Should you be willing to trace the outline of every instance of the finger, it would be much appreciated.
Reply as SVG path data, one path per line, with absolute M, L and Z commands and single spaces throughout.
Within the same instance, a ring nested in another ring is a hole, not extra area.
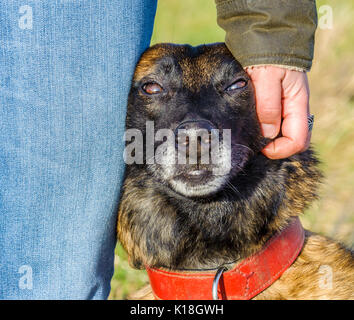
M 248 72 L 253 82 L 255 90 L 257 115 L 260 123 L 263 135 L 268 138 L 273 138 L 277 136 L 280 130 L 282 106 L 281 103 L 281 74 L 282 70 L 273 68 L 257 68 L 249 70 Z
M 266 156 L 272 159 L 276 159 L 285 158 L 297 153 L 301 152 L 307 149 L 311 136 L 309 133 L 308 126 L 307 117 L 309 113 L 307 78 L 300 78 L 296 81 L 293 81 L 289 84 L 285 83 L 285 86 L 283 100 L 283 114 L 282 133 L 282 137 L 276 139 L 266 146 L 263 151 Z
M 267 145 L 262 151 L 268 158 L 273 159 L 279 159 L 286 158 L 294 154 L 301 152 L 307 148 L 308 139 L 307 128 L 307 123 L 306 119 L 301 119 L 301 117 L 288 117 L 284 120 L 283 124 L 289 126 L 295 126 L 295 131 L 290 129 L 287 131 L 294 131 L 294 133 L 287 134 L 289 136 L 284 135 L 276 139 Z M 288 124 L 289 120 L 292 124 Z

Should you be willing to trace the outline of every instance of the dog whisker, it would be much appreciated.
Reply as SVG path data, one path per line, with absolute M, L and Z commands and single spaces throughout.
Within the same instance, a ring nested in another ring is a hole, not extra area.
M 245 168 L 243 168 L 237 164 L 235 163 L 232 165 L 234 166 L 240 170 L 243 174 L 244 175 L 246 175 L 246 173 L 244 169 Z
M 240 196 L 242 196 L 242 195 L 238 189 L 231 183 L 228 181 L 226 182 L 228 183 L 226 183 L 232 191 L 236 194 Z
M 256 155 L 255 154 L 255 152 L 249 147 L 243 144 L 235 143 L 235 145 L 240 146 L 245 148 L 252 153 L 252 156 Z

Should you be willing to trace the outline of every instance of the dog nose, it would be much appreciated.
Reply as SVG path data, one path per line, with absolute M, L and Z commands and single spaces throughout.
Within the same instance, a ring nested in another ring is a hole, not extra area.
M 178 130 L 206 130 L 210 132 L 212 129 L 216 129 L 216 127 L 208 120 L 200 119 L 202 120 L 186 120 L 179 124 L 175 131 L 175 134 L 178 133 Z
M 176 147 L 179 145 L 183 145 L 187 146 L 191 143 L 191 138 L 197 138 L 198 146 L 201 144 L 210 144 L 211 140 L 211 134 L 212 130 L 217 128 L 208 120 L 188 120 L 179 124 L 175 130 L 176 143 Z

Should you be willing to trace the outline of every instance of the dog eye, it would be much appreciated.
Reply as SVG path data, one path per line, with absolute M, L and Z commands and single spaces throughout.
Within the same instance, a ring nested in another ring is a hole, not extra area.
M 246 87 L 247 83 L 247 81 L 243 79 L 238 79 L 225 89 L 227 90 L 225 91 L 229 91 L 228 92 L 240 89 Z
M 163 88 L 157 83 L 151 82 L 152 83 L 147 83 L 142 86 L 142 90 L 146 93 L 150 95 L 154 95 L 163 92 Z

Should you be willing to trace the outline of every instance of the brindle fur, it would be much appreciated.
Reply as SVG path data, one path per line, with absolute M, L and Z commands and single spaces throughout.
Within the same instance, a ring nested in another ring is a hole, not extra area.
M 180 111 L 177 105 L 171 109 L 158 110 L 149 97 L 139 94 L 139 88 L 144 80 L 154 76 L 158 63 L 166 64 L 162 72 L 174 73 L 174 86 L 185 90 L 182 100 L 187 97 L 200 107 L 206 104 L 205 109 L 194 109 L 192 113 L 201 114 L 208 119 L 220 117 L 228 118 L 241 128 L 238 133 L 243 143 L 253 150 L 242 169 L 230 177 L 230 183 L 219 192 L 208 197 L 190 198 L 177 193 L 157 177 L 158 173 L 147 170 L 145 165 L 127 165 L 125 179 L 118 217 L 118 238 L 128 253 L 131 264 L 138 269 L 146 265 L 174 269 L 210 269 L 229 262 L 238 261 L 256 252 L 276 232 L 285 227 L 292 217 L 300 215 L 316 197 L 316 190 L 321 178 L 317 159 L 311 149 L 286 159 L 272 161 L 259 152 L 266 142 L 261 136 L 255 111 L 253 90 L 252 86 L 237 97 L 237 101 L 218 102 L 218 95 L 207 96 L 211 80 L 222 76 L 218 70 L 222 70 L 225 63 L 235 63 L 233 71 L 247 76 L 242 68 L 234 59 L 223 43 L 196 47 L 161 44 L 150 48 L 143 55 L 136 69 L 129 98 L 127 117 L 127 128 L 139 128 L 144 132 L 145 120 L 154 120 L 158 127 L 168 127 L 181 120 L 187 111 Z M 353 253 L 334 241 L 306 231 L 305 245 L 296 261 L 275 283 L 258 295 L 255 299 L 353 299 L 354 277 Z M 323 265 L 331 267 L 333 277 L 332 288 L 323 288 L 319 283 L 321 275 L 320 269 Z M 214 108 L 201 100 L 201 96 L 214 100 Z M 145 291 L 140 297 L 151 298 Z M 174 100 L 168 95 L 164 103 Z

